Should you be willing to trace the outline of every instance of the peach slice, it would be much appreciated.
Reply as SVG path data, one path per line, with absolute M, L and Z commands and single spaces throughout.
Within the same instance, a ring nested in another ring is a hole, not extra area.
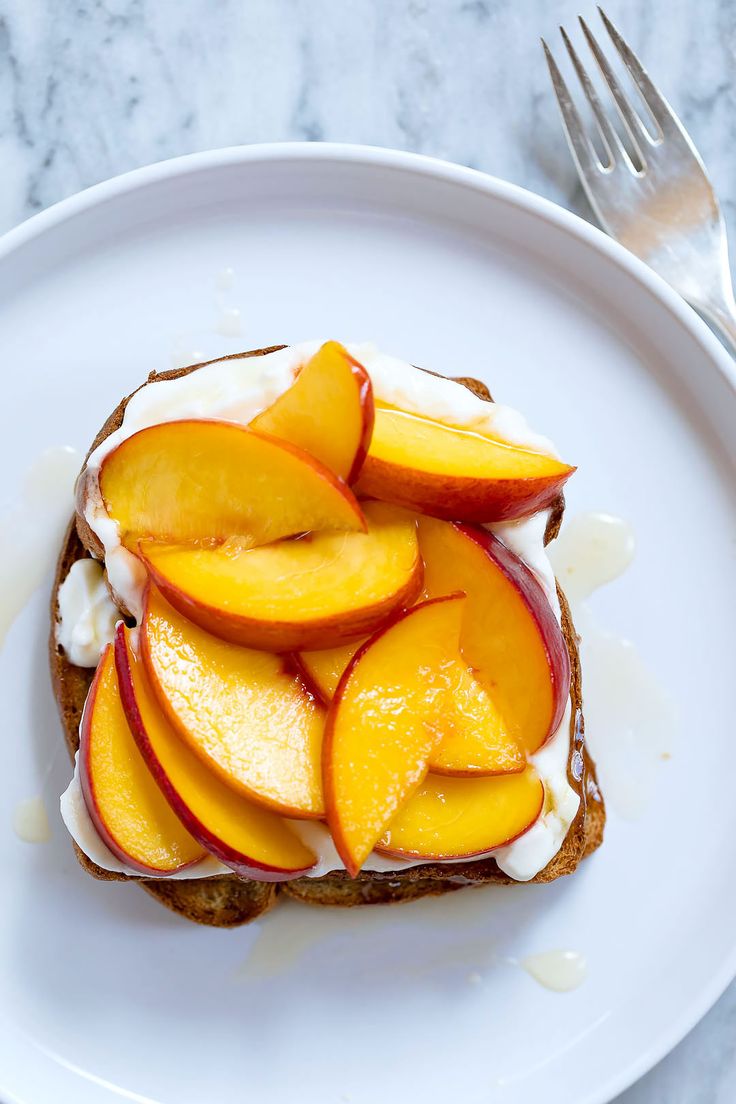
M 374 409 L 371 381 L 365 369 L 337 342 L 329 341 L 301 369 L 293 385 L 270 406 L 250 423 L 252 429 L 292 443 L 316 458 L 337 475 L 349 482 L 356 480 L 364 460 L 373 429 Z
M 331 702 L 343 673 L 364 641 L 356 642 L 325 649 L 295 652 L 294 659 L 309 688 L 327 705 Z
M 367 641 L 354 657 L 340 681 L 327 720 L 323 752 L 324 775 L 328 823 L 338 851 L 350 875 L 354 877 L 400 807 L 426 775 L 430 755 L 439 746 L 445 733 L 441 723 L 441 711 L 452 683 L 444 671 L 457 646 L 465 597 L 459 594 L 418 605 Z
M 452 698 L 444 713 L 445 735 L 441 744 L 429 757 L 429 770 L 435 773 L 453 775 L 490 775 L 524 771 L 526 760 L 519 743 L 510 733 L 491 696 L 478 681 L 463 659 L 459 655 L 447 663 L 447 673 L 452 672 L 453 687 Z M 338 648 L 297 653 L 295 658 L 308 686 L 327 704 L 331 702 L 343 673 L 361 645 L 357 643 Z
M 455 428 L 393 408 L 377 406 L 371 444 L 358 481 L 358 490 L 363 494 L 393 502 L 440 518 L 482 522 L 516 518 L 536 512 L 549 504 L 575 469 L 549 456 L 523 449 L 468 430 Z
M 468 693 L 461 674 L 468 671 L 458 654 L 458 640 L 465 599 L 461 593 L 427 601 L 400 615 L 392 624 L 376 633 L 358 650 L 340 681 L 328 714 L 323 754 L 323 763 L 328 821 L 337 849 L 349 873 L 354 877 L 400 807 L 424 778 L 431 759 L 445 740 L 451 741 L 465 731 L 493 729 L 496 718 L 492 703 L 482 691 Z
M 321 751 L 325 712 L 304 687 L 297 675 L 288 670 L 282 657 L 224 642 L 194 625 L 169 605 L 156 589 L 150 586 L 145 600 L 141 634 L 141 653 L 154 691 L 168 719 L 193 750 L 233 788 L 270 809 L 290 817 L 318 818 L 324 815 L 321 773 Z
M 122 541 L 134 551 L 141 536 L 174 542 L 203 541 L 214 543 L 238 537 L 245 546 L 264 544 L 293 534 L 318 529 L 366 530 L 361 510 L 348 487 L 316 460 L 294 446 L 232 423 L 203 420 L 184 420 L 155 425 L 131 435 L 103 459 L 99 475 L 101 493 L 108 514 L 118 523 Z
M 461 589 L 468 597 L 460 638 L 461 653 L 484 686 L 489 690 L 511 734 L 515 736 L 530 754 L 536 752 L 560 724 L 569 694 L 570 662 L 564 636 L 543 589 L 529 568 L 494 535 L 481 528 L 424 517 L 419 521 L 420 547 L 425 566 L 424 597 L 433 597 Z
M 476 857 L 509 843 L 520 836 L 534 824 L 544 809 L 544 786 L 531 767 L 522 773 L 495 778 L 466 779 L 462 778 L 442 778 L 430 774 L 397 813 L 376 848 L 378 852 L 396 857 L 443 861 Z
M 86 703 L 80 729 L 80 773 L 83 796 L 91 818 L 102 840 L 114 855 L 139 873 L 164 877 L 183 869 L 205 857 L 206 852 L 185 828 L 163 797 L 137 748 L 124 714 L 117 679 L 112 645 L 108 645 L 101 658 Z
M 444 739 L 429 757 L 428 767 L 430 772 L 445 775 L 473 776 L 499 775 L 522 772 L 526 765 L 526 757 L 519 743 L 511 733 L 491 694 L 484 688 L 458 652 L 445 671 L 452 681 L 449 701 L 445 704 L 443 715 Z
M 301 875 L 315 864 L 316 857 L 280 817 L 250 801 L 224 783 L 189 747 L 174 730 L 160 709 L 149 683 L 143 664 L 134 654 L 129 630 L 120 622 L 116 628 L 115 658 L 125 714 L 137 745 L 164 797 L 178 818 L 200 844 L 237 874 L 263 881 L 278 881 Z
M 219 637 L 249 647 L 281 652 L 299 649 L 327 647 L 371 633 L 398 607 L 412 602 L 421 589 L 422 565 L 418 549 L 415 516 L 385 503 L 371 502 L 364 504 L 368 533 L 326 531 L 253 549 L 233 548 L 227 543 L 215 549 L 164 545 L 141 540 L 138 550 L 156 584 L 168 601 L 188 618 Z

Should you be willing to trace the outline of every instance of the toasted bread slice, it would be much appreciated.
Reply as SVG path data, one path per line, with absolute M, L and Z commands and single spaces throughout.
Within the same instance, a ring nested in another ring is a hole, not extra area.
M 91 875 L 102 880 L 135 881 L 164 905 L 191 920 L 212 926 L 231 927 L 249 922 L 268 910 L 275 902 L 279 890 L 305 903 L 347 907 L 365 904 L 390 903 L 445 893 L 470 885 L 488 883 L 513 884 L 492 859 L 444 864 L 429 864 L 386 873 L 361 872 L 354 880 L 341 870 L 316 878 L 303 877 L 277 886 L 229 875 L 199 879 L 150 879 L 114 873 L 98 867 L 75 845 L 78 861 Z M 566 600 L 560 590 L 563 630 L 571 661 L 572 736 L 568 770 L 569 782 L 581 797 L 580 808 L 560 851 L 532 881 L 544 883 L 573 872 L 581 860 L 601 845 L 605 821 L 605 810 L 592 762 L 584 746 L 581 676 L 577 639 Z M 51 600 L 51 629 L 49 645 L 52 679 L 70 758 L 78 751 L 79 726 L 86 697 L 94 672 L 71 664 L 56 642 L 57 592 L 74 561 L 89 555 L 101 557 L 103 550 L 81 515 L 71 520 L 59 558 Z M 120 402 L 95 438 L 90 453 L 121 425 L 130 394 Z M 561 494 L 553 504 L 545 535 L 545 544 L 558 535 L 565 503 Z M 148 382 L 177 378 L 214 362 L 208 362 L 149 376 Z M 486 386 L 473 378 L 459 377 L 458 381 L 483 400 L 492 401 Z M 284 346 L 274 346 L 217 359 L 234 359 L 267 354 Z

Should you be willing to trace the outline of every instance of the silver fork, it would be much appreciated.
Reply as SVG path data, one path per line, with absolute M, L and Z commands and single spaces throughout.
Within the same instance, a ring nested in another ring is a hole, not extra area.
M 602 227 L 657 272 L 718 330 L 736 355 L 736 309 L 728 261 L 726 231 L 720 207 L 702 161 L 683 126 L 642 65 L 600 6 L 599 12 L 610 39 L 638 89 L 655 123 L 652 133 L 621 86 L 604 53 L 582 16 L 579 20 L 584 36 L 611 95 L 638 164 L 629 156 L 565 30 L 560 28 L 563 40 L 594 117 L 606 159 L 601 161 L 584 127 L 566 83 L 546 42 L 542 42 L 569 146 L 590 203 Z

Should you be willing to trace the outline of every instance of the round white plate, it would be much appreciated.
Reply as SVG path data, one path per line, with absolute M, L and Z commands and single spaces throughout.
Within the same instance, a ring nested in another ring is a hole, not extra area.
M 660 1058 L 708 1008 L 736 971 L 736 813 L 733 739 L 734 485 L 727 444 L 736 414 L 730 362 L 699 320 L 653 275 L 595 229 L 530 194 L 472 171 L 409 155 L 378 150 L 310 145 L 234 149 L 183 158 L 124 176 L 62 203 L 8 235 L 0 248 L 0 347 L 3 359 L 0 447 L 4 489 L 11 500 L 28 466 L 50 444 L 85 448 L 111 408 L 151 370 L 168 368 L 175 343 L 205 356 L 314 337 L 367 340 L 431 370 L 484 377 L 497 397 L 519 408 L 579 466 L 568 495 L 569 510 L 606 509 L 632 522 L 640 549 L 633 570 L 595 603 L 601 620 L 632 636 L 682 713 L 682 737 L 642 819 L 632 823 L 610 818 L 605 846 L 572 877 L 551 885 L 478 890 L 397 908 L 336 913 L 285 904 L 259 924 L 229 932 L 195 927 L 170 914 L 136 887 L 94 882 L 78 868 L 55 807 L 69 776 L 46 670 L 47 588 L 24 609 L 0 658 L 0 699 L 3 703 L 3 905 L 0 911 L 0 1097 L 25 1104 L 107 1104 L 120 1099 L 171 1104 L 256 1100 L 287 1104 L 398 1104 L 403 1101 L 592 1104 L 607 1101 Z M 566 996 L 547 991 L 505 959 L 563 946 L 582 951 L 590 963 L 587 982 Z M 35 848 L 16 839 L 10 827 L 15 803 L 42 788 L 52 817 L 53 841 Z M 228 306 L 242 310 L 242 336 L 223 338 L 216 331 Z M 218 273 L 235 268 L 233 288 L 218 289 Z

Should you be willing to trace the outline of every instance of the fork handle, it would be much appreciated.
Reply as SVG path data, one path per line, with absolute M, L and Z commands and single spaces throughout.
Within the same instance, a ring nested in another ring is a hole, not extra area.
M 732 295 L 718 302 L 693 304 L 706 320 L 716 331 L 730 353 L 736 358 L 736 305 Z

